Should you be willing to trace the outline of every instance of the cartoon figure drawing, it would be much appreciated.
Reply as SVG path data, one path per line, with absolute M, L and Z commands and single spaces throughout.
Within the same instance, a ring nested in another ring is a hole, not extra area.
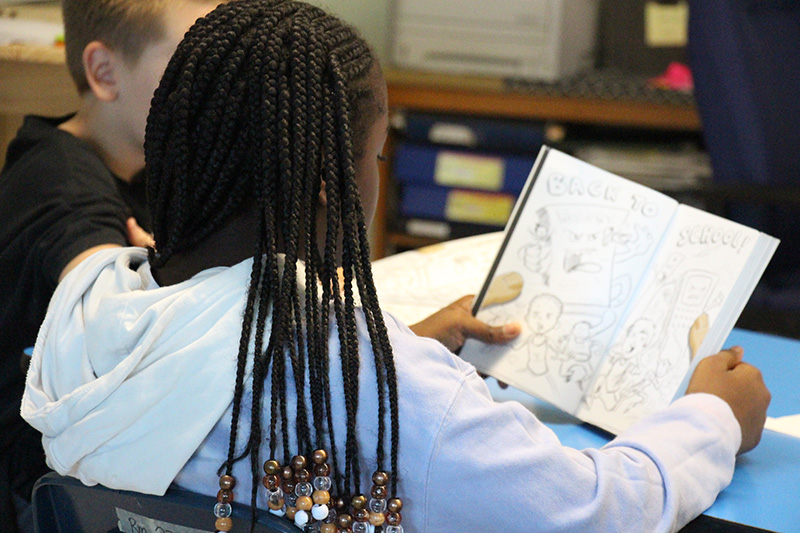
M 558 359 L 558 351 L 547 334 L 555 328 L 563 311 L 563 303 L 556 297 L 550 294 L 543 293 L 536 296 L 532 299 L 529 310 L 526 316 L 526 321 L 531 331 L 531 336 L 526 340 L 528 356 L 527 370 L 538 376 L 543 375 L 548 372 L 548 359 Z
M 572 382 L 577 383 L 580 388 L 584 389 L 588 380 L 593 374 L 596 360 L 599 356 L 602 347 L 600 343 L 594 340 L 590 323 L 582 320 L 573 325 L 571 332 L 563 336 L 559 342 L 559 351 L 563 354 L 559 374 L 567 383 Z
M 529 233 L 531 237 L 531 241 L 518 250 L 518 255 L 525 268 L 541 277 L 542 282 L 545 286 L 549 284 L 549 273 L 552 260 L 551 251 L 552 246 L 551 237 L 551 228 L 549 216 L 545 208 L 542 208 L 537 211 L 538 220 L 533 228 L 529 228 Z
M 656 325 L 650 320 L 643 317 L 633 322 L 627 329 L 623 341 L 613 347 L 609 355 L 609 367 L 605 374 L 599 379 L 587 403 L 595 399 L 599 399 L 608 411 L 620 410 L 626 412 L 645 401 L 647 385 L 660 371 L 651 374 L 645 371 L 646 354 L 652 346 L 656 336 Z

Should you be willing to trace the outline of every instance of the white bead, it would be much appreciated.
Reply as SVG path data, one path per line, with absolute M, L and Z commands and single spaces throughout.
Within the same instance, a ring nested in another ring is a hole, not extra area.
M 305 496 L 311 496 L 313 492 L 313 487 L 311 483 L 305 482 L 301 482 L 296 485 L 295 489 L 295 493 L 298 497 Z
M 309 516 L 307 512 L 303 510 L 298 510 L 295 515 L 294 520 L 296 526 L 301 528 L 309 522 Z
M 325 519 L 328 515 L 329 511 L 327 505 L 323 504 L 314 504 L 311 510 L 312 517 L 316 520 L 321 520 Z
M 281 517 L 285 515 L 285 508 L 281 508 L 279 509 L 269 509 L 269 512 L 274 515 Z
M 214 507 L 214 513 L 215 517 L 220 518 L 230 517 L 232 513 L 232 508 L 230 504 L 226 503 L 217 503 Z
M 286 501 L 285 500 L 283 491 L 279 488 L 280 489 L 268 491 L 267 498 L 269 503 L 273 503 L 276 504 L 282 500 Z
M 382 513 L 386 511 L 387 507 L 387 500 L 385 499 L 370 498 L 368 505 L 369 511 L 375 513 Z
M 329 491 L 332 486 L 332 482 L 330 476 L 319 476 L 314 478 L 313 485 L 316 490 L 320 490 Z

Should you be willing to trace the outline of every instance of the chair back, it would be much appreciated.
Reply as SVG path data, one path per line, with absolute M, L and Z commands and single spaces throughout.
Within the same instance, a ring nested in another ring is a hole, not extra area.
M 172 488 L 163 496 L 149 495 L 97 486 L 88 487 L 75 478 L 65 477 L 52 472 L 39 479 L 34 487 L 32 497 L 35 533 L 110 533 L 114 532 L 139 533 L 215 533 L 213 509 L 217 499 L 212 497 Z M 297 533 L 298 529 L 285 518 L 280 518 L 264 511 L 258 511 L 254 531 L 258 533 Z M 251 511 L 249 506 L 233 503 L 233 513 L 234 531 L 249 532 L 251 523 Z

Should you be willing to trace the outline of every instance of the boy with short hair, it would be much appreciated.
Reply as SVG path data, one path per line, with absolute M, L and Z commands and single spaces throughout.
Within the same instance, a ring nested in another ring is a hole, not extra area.
M 0 517 L 11 516 L 9 524 L 0 519 L 0 530 L 14 531 L 12 499 L 24 507 L 34 481 L 46 470 L 39 434 L 18 416 L 25 376 L 20 361 L 25 348 L 33 345 L 51 296 L 58 282 L 79 262 L 101 248 L 153 243 L 136 221 L 147 227 L 142 170 L 144 166 L 143 140 L 146 120 L 152 95 L 171 56 L 188 27 L 224 0 L 62 0 L 65 29 L 67 65 L 81 95 L 80 107 L 74 115 L 58 118 L 28 116 L 14 141 L 9 146 L 6 163 L 0 175 L 0 379 Z

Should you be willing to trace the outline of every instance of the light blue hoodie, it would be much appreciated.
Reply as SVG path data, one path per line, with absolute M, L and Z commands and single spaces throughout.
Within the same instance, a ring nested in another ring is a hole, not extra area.
M 493 402 L 486 385 L 473 368 L 432 340 L 418 337 L 392 317 L 385 315 L 396 362 L 400 400 L 399 496 L 404 499 L 403 524 L 411 532 L 500 531 L 675 531 L 712 504 L 718 492 L 730 482 L 741 437 L 739 426 L 726 402 L 708 394 L 692 394 L 638 423 L 603 448 L 580 451 L 563 447 L 553 432 L 517 402 Z M 76 476 L 86 483 L 160 494 L 173 482 L 200 493 L 217 494 L 217 470 L 227 453 L 236 356 L 251 261 L 228 268 L 208 269 L 182 284 L 161 288 L 153 280 L 143 250 L 127 248 L 99 252 L 82 263 L 59 285 L 35 347 L 22 406 L 22 416 L 41 432 L 49 464 L 60 473 Z M 362 359 L 358 435 L 362 455 L 363 491 L 369 491 L 368 479 L 375 467 L 377 401 L 375 372 L 363 315 L 358 317 Z M 332 405 L 340 458 L 345 434 L 341 378 L 336 331 L 330 335 Z M 249 460 L 236 463 L 237 494 L 250 494 Z M 246 415 L 241 435 L 249 434 Z

